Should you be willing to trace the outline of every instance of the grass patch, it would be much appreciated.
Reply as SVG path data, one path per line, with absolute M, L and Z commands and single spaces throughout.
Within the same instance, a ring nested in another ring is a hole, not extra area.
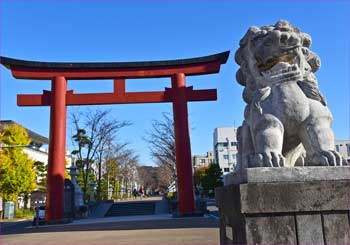
M 35 213 L 36 212 L 32 209 L 16 209 L 15 214 L 15 218 L 33 218 Z

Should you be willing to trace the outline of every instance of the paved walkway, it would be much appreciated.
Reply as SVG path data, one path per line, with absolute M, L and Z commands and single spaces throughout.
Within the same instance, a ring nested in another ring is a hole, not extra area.
M 76 221 L 70 224 L 60 225 L 45 226 L 38 228 L 27 227 L 20 231 L 4 234 L 0 238 L 0 244 L 102 244 L 219 244 L 219 238 L 218 219 L 211 217 L 173 218 L 168 215 L 153 215 L 139 216 L 117 217 L 89 220 L 90 219 Z
M 141 199 L 139 195 L 137 198 L 131 197 L 132 198 L 118 199 L 113 201 L 118 202 L 122 202 L 139 201 L 161 201 L 162 199 L 162 197 L 160 196 L 144 197 Z

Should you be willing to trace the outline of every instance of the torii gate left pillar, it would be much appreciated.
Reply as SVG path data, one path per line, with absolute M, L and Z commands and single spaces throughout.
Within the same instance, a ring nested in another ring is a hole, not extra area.
M 67 82 L 64 76 L 53 77 L 52 81 L 50 111 L 50 126 L 48 167 L 47 178 L 47 187 L 46 210 L 47 210 L 45 219 L 49 221 L 61 220 L 64 216 L 64 202 L 59 200 L 64 200 L 64 189 L 62 188 L 64 185 L 65 161 L 66 151 L 66 100 Z
M 50 106 L 50 132 L 49 155 L 47 180 L 46 221 L 61 221 L 64 217 L 64 181 L 66 138 L 66 106 L 83 105 L 114 104 L 141 103 L 158 103 L 169 102 L 173 103 L 173 107 L 176 153 L 176 164 L 178 180 L 178 191 L 179 215 L 192 215 L 195 211 L 191 154 L 187 105 L 188 101 L 216 100 L 216 89 L 195 90 L 191 87 L 186 87 L 185 77 L 191 75 L 199 75 L 215 73 L 219 72 L 221 64 L 226 63 L 229 52 L 225 52 L 209 56 L 189 59 L 143 62 L 82 63 L 34 62 L 1 57 L 1 63 L 12 70 L 13 77 L 23 79 L 32 79 L 51 80 L 51 91 L 46 91 L 42 94 L 36 94 L 18 95 L 17 102 L 18 106 Z M 74 91 L 67 91 L 67 81 L 76 79 L 114 79 L 114 93 L 74 94 Z M 125 92 L 125 79 L 136 78 L 154 78 L 157 77 L 170 77 L 173 85 L 164 91 L 142 92 Z

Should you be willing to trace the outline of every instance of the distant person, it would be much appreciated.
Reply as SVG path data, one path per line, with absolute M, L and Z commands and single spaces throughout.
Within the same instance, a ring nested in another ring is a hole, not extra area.
M 135 200 L 137 196 L 137 191 L 135 187 L 133 190 L 133 195 Z
M 144 190 L 143 186 L 141 186 L 139 191 L 140 195 L 140 196 L 141 201 L 144 195 Z

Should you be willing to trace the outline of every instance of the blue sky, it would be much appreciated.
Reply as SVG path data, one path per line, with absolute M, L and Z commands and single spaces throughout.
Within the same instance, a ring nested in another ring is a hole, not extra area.
M 244 103 L 241 97 L 243 88 L 235 80 L 235 73 L 238 68 L 234 61 L 234 54 L 240 39 L 245 33 L 249 26 L 273 24 L 279 19 L 285 19 L 312 36 L 313 42 L 311 49 L 321 57 L 322 68 L 316 73 L 321 91 L 326 97 L 334 117 L 333 128 L 338 139 L 350 139 L 349 119 L 350 115 L 350 76 L 349 71 L 350 61 L 350 2 L 344 1 L 182 1 L 57 1 L 34 1 L 0 0 L 0 21 L 1 30 L 0 55 L 22 59 L 44 61 L 70 61 L 74 62 L 105 61 L 134 61 L 188 58 L 208 55 L 228 50 L 232 51 L 227 64 L 223 65 L 219 74 L 188 77 L 187 84 L 198 88 L 218 88 L 218 100 L 214 102 L 189 102 L 189 111 L 191 132 L 192 154 L 203 154 L 212 148 L 212 135 L 215 127 L 240 125 L 243 118 Z M 16 107 L 16 93 L 41 93 L 42 89 L 50 90 L 50 81 L 17 80 L 12 77 L 9 71 L 1 66 L 1 119 L 11 119 L 47 137 L 49 130 L 49 107 Z M 162 112 L 172 112 L 172 104 L 136 104 L 134 105 L 106 105 L 101 108 L 110 109 L 116 118 L 133 122 L 132 126 L 121 130 L 119 136 L 121 140 L 130 142 L 130 146 L 138 153 L 142 164 L 152 164 L 147 144 L 142 139 L 151 127 L 152 119 L 160 119 Z M 70 81 L 68 87 L 78 92 L 107 92 L 112 90 L 112 80 L 89 81 Z M 127 80 L 127 91 L 162 90 L 170 85 L 170 80 L 162 79 Z M 67 123 L 67 144 L 70 149 L 71 126 Z M 68 107 L 68 113 L 77 110 L 83 110 L 88 107 Z

